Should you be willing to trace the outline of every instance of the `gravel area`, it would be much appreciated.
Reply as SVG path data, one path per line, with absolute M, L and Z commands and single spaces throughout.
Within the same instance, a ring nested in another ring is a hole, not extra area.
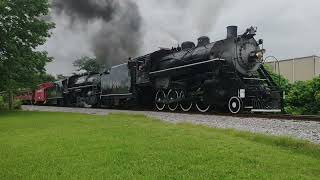
M 233 117 L 213 115 L 206 115 L 196 114 L 196 115 L 177 113 L 162 112 L 144 111 L 114 110 L 104 109 L 95 109 L 75 108 L 55 107 L 33 106 L 23 106 L 23 110 L 30 111 L 64 112 L 69 112 L 90 114 L 97 115 L 107 115 L 111 113 L 122 113 L 139 114 L 143 114 L 149 117 L 156 118 L 163 121 L 173 123 L 181 123 L 186 122 L 195 124 L 200 125 L 205 125 L 211 127 L 227 129 L 233 129 L 243 131 L 273 135 L 280 136 L 287 136 L 299 139 L 306 140 L 310 141 L 317 144 L 320 144 L 320 122 L 308 121 L 267 119 L 259 118 L 247 118 Z

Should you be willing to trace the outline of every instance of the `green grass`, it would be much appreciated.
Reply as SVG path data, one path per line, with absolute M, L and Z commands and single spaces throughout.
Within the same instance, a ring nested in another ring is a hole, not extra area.
M 59 113 L 21 112 L 0 112 L 0 179 L 134 179 L 320 179 L 320 146 L 285 138 L 269 137 L 265 136 L 238 132 L 230 130 L 221 130 L 187 124 L 168 124 L 141 116 L 133 115 L 115 114 L 108 116 L 97 116 L 77 114 Z

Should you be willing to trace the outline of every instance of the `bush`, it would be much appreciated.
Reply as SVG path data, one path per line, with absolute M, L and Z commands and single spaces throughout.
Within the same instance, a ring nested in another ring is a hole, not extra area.
M 287 113 L 298 115 L 312 115 L 319 114 L 320 110 L 320 77 L 319 77 L 312 80 L 303 82 L 301 81 L 294 83 L 288 92 L 285 100 L 286 104 L 285 109 Z
M 6 105 L 5 98 L 2 96 L 0 96 L 0 110 L 7 110 L 8 108 L 7 103 Z
M 8 97 L 4 96 L 0 96 L 0 110 L 8 110 L 9 108 Z M 19 100 L 14 100 L 13 103 L 13 109 L 16 110 L 20 110 L 22 105 L 22 102 Z
M 18 100 L 14 100 L 13 107 L 14 110 L 21 110 L 22 108 L 22 103 L 23 105 L 22 101 Z

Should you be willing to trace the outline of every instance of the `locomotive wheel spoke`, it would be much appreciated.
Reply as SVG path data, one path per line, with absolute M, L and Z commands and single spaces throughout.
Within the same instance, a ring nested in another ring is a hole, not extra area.
M 183 101 L 186 97 L 186 95 L 185 91 L 181 91 L 180 96 L 180 97 L 182 100 L 181 104 L 180 102 L 180 108 L 183 110 L 181 111 L 188 112 L 192 109 L 193 103 L 190 101 Z
M 197 108 L 199 112 L 204 113 L 208 112 L 209 111 L 211 106 L 203 101 L 204 100 L 201 100 L 197 102 L 196 105 Z
M 179 97 L 178 92 L 176 90 L 172 90 L 172 89 L 168 92 L 167 99 L 168 97 L 168 101 L 173 101 L 178 99 Z M 174 103 L 170 103 L 169 102 L 168 107 L 170 111 L 176 111 L 177 107 L 178 109 L 179 103 L 177 102 L 172 102 Z
M 162 90 L 158 90 L 158 92 L 156 94 L 155 101 L 155 105 L 157 109 L 157 110 L 162 111 L 165 109 L 166 104 L 164 102 L 166 98 L 166 95 L 164 91 Z

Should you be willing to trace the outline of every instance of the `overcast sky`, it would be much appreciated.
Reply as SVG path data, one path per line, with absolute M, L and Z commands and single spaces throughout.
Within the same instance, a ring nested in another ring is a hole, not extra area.
M 189 40 L 196 41 L 197 37 L 204 35 L 209 36 L 213 41 L 226 38 L 226 26 L 231 25 L 238 25 L 240 34 L 247 28 L 251 26 L 258 27 L 257 39 L 264 39 L 268 55 L 273 55 L 280 59 L 313 55 L 320 55 L 320 13 L 319 9 L 320 5 L 320 0 L 259 0 L 238 0 L 236 1 L 210 0 L 135 0 L 139 7 L 143 21 L 143 31 L 144 35 L 143 42 L 140 54 L 148 53 L 161 47 L 168 47 L 175 46 L 183 41 Z M 50 56 L 55 58 L 54 62 L 50 63 L 47 68 L 49 73 L 56 74 L 69 74 L 73 71 L 72 64 L 73 60 L 79 57 L 86 55 L 93 56 L 87 44 L 88 40 L 94 31 L 94 24 L 91 24 L 93 29 L 89 30 L 76 29 L 71 31 L 67 27 L 67 22 L 62 18 L 56 18 L 56 28 L 53 32 L 53 36 L 42 49 L 48 50 Z

